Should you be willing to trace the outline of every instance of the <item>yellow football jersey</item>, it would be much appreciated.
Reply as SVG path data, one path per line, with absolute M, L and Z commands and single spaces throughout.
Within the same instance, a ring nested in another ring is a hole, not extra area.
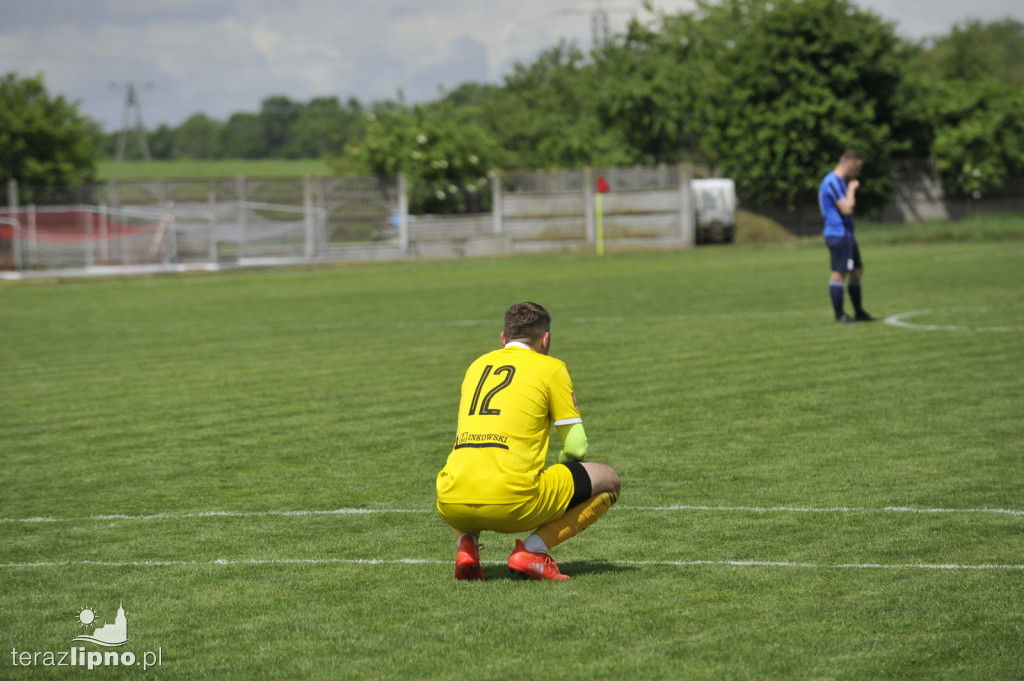
M 456 443 L 437 479 L 438 499 L 450 503 L 487 504 L 513 504 L 531 497 L 547 455 L 551 427 L 582 422 L 571 381 L 565 363 L 537 352 L 523 344 L 512 342 L 504 348 L 482 355 L 468 369 L 462 384 Z

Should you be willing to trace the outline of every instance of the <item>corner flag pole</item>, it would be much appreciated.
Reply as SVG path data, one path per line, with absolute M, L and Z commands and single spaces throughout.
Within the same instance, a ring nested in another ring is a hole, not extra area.
M 603 217 L 603 194 L 607 192 L 610 187 L 608 182 L 603 176 L 598 176 L 595 197 L 596 236 L 597 256 L 604 256 L 604 240 Z

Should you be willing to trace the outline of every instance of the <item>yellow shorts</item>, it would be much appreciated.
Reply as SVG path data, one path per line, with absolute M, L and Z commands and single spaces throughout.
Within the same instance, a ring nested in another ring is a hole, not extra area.
M 519 533 L 533 530 L 563 516 L 574 493 L 574 483 L 571 469 L 564 465 L 553 465 L 541 471 L 538 485 L 532 497 L 513 504 L 473 504 L 437 502 L 438 511 L 445 522 L 459 533 L 477 534 L 484 530 L 506 533 Z

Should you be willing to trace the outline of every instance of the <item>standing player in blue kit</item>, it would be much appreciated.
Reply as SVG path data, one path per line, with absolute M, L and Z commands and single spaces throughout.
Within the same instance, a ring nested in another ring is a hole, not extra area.
M 841 157 L 836 167 L 823 178 L 819 192 L 819 206 L 824 219 L 823 235 L 831 254 L 830 294 L 834 309 L 835 321 L 841 323 L 876 320 L 863 309 L 861 283 L 863 264 L 854 234 L 854 210 L 856 203 L 856 193 L 860 185 L 858 178 L 864 162 L 863 156 L 855 150 L 847 150 Z M 854 309 L 854 317 L 847 316 L 844 310 L 844 282 Z

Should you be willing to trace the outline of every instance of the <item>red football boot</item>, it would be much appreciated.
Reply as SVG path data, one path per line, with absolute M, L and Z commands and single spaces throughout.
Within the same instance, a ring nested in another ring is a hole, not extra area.
M 455 566 L 454 578 L 461 580 L 484 579 L 484 575 L 480 561 L 479 554 L 479 547 L 470 535 L 464 534 L 460 539 L 456 557 Z
M 555 561 L 548 553 L 535 553 L 526 551 L 522 541 L 516 540 L 515 548 L 508 561 L 509 570 L 514 573 L 523 575 L 535 580 L 568 580 L 570 577 L 561 573 Z

